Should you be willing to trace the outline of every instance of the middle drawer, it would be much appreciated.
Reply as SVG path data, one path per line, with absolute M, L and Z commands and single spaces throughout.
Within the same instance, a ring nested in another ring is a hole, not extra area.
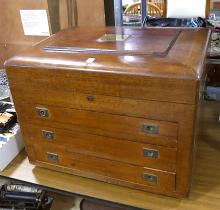
M 81 110 L 57 107 L 53 106 L 45 106 L 30 104 L 21 103 L 17 108 L 19 115 L 19 119 L 21 122 L 21 124 L 26 123 L 38 124 L 44 127 L 48 126 L 49 127 L 61 128 L 64 129 L 83 133 L 87 133 L 132 141 L 164 146 L 175 147 L 177 146 L 178 130 L 178 124 L 176 123 L 156 120 L 150 120 L 145 118 L 141 118 L 118 115 L 109 114 L 98 112 Z
M 24 126 L 23 129 L 25 133 L 27 144 L 42 144 L 47 143 L 48 145 L 52 144 L 62 146 L 68 150 L 72 152 L 89 155 L 102 158 L 119 161 L 136 165 L 140 166 L 147 167 L 169 171 L 174 172 L 176 169 L 176 148 L 172 148 L 159 146 L 140 143 L 111 138 L 102 136 L 71 131 L 60 129 L 48 127 L 43 127 L 29 124 Z

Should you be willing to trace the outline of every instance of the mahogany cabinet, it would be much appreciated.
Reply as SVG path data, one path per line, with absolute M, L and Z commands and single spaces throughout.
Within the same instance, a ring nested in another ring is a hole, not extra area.
M 207 47 L 210 34 L 207 29 L 152 29 L 130 28 L 77 28 L 70 30 L 64 30 L 13 58 L 7 61 L 6 68 L 12 94 L 20 123 L 30 162 L 39 166 L 120 185 L 175 197 L 183 197 L 188 195 L 190 187 L 197 126 L 197 110 L 203 86 L 204 71 Z

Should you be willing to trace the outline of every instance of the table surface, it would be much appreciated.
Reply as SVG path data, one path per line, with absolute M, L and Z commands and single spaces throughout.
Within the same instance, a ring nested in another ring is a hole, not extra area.
M 220 140 L 207 138 L 209 137 L 199 137 L 198 143 L 198 147 L 193 176 L 193 182 L 190 197 L 186 199 L 177 199 L 145 192 L 124 187 L 122 187 L 93 180 L 50 170 L 34 166 L 29 163 L 25 152 L 22 152 L 0 175 L 1 176 L 27 182 L 75 194 L 82 195 L 127 205 L 137 207 L 144 209 L 161 210 L 184 210 L 188 209 L 193 210 L 215 210 L 220 209 Z

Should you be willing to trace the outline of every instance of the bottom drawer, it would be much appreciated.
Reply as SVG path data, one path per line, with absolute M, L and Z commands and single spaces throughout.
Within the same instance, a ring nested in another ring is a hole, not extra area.
M 68 148 L 69 151 L 86 155 L 98 157 L 104 159 L 108 159 L 122 162 L 139 166 L 143 167 L 154 168 L 160 170 L 172 172 L 176 172 L 176 148 L 163 147 L 161 146 L 145 144 L 137 142 L 129 141 L 102 136 L 95 135 L 84 133 L 69 131 L 61 129 L 46 127 L 41 128 L 41 126 L 31 125 L 30 123 L 26 125 L 22 131 L 26 134 L 26 144 L 30 145 L 35 144 L 43 144 L 60 146 Z M 151 156 L 151 151 L 154 156 Z
M 161 171 L 143 167 L 139 167 L 129 164 L 95 157 L 76 153 L 69 151 L 63 147 L 51 145 L 49 146 L 46 144 L 36 145 L 36 143 L 33 147 L 35 154 L 35 159 L 34 163 L 36 163 L 42 166 L 58 170 L 58 171 L 67 172 L 85 177 L 92 178 L 110 183 L 128 186 L 134 188 L 140 189 L 153 192 L 158 192 L 164 194 L 172 195 L 175 190 L 175 173 Z

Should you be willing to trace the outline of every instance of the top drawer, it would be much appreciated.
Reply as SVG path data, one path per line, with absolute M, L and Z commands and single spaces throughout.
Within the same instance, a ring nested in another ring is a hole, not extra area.
M 187 116 L 191 115 L 193 112 L 193 105 L 187 105 L 174 103 L 155 101 L 137 99 L 117 97 L 105 95 L 92 94 L 69 90 L 69 91 L 53 89 L 49 88 L 45 90 L 40 84 L 37 88 L 27 88 L 22 85 L 22 88 L 19 84 L 15 87 L 10 84 L 10 88 L 16 105 L 23 102 L 27 103 L 31 103 L 45 105 L 51 105 L 59 107 L 63 107 L 79 109 L 116 114 L 132 116 L 137 117 L 142 117 L 150 119 L 157 119 L 165 121 L 178 122 L 182 119 L 182 112 Z
M 17 67 L 7 67 L 7 73 L 11 87 L 13 88 L 24 87 L 24 85 L 30 89 L 37 89 L 41 87 L 45 90 L 76 91 L 91 94 L 107 95 L 117 97 L 151 100 L 189 104 L 195 104 L 196 96 L 197 84 L 195 80 L 179 79 L 152 77 L 147 77 L 143 75 L 129 74 L 107 73 L 92 71 L 86 71 L 62 69 L 48 69 Z

